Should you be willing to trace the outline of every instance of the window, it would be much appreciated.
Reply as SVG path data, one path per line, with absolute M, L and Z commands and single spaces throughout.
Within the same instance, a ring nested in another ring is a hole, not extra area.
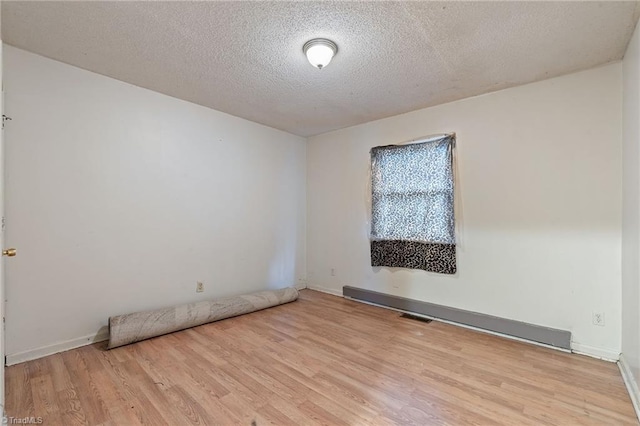
M 455 135 L 447 135 L 427 142 L 376 147 L 371 150 L 372 191 L 371 250 L 372 266 L 405 267 L 449 274 L 456 273 L 454 210 L 453 149 L 455 145 Z

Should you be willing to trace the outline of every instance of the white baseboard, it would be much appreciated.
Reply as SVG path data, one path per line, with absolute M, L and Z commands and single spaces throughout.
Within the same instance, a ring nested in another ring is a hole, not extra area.
M 616 362 L 619 358 L 620 352 L 613 350 L 600 348 L 582 344 L 575 342 L 571 342 L 571 351 L 567 349 L 535 341 L 485 329 L 453 321 L 448 321 L 438 317 L 431 317 L 427 315 L 420 315 L 415 312 L 408 312 L 415 315 L 420 316 L 456 326 L 471 329 L 480 332 L 499 336 L 507 339 L 519 341 L 560 351 L 565 352 L 572 352 L 592 357 L 610 362 Z M 346 297 L 347 299 L 362 303 L 402 312 L 407 312 L 401 309 L 397 309 L 389 306 L 373 303 L 363 300 Z M 320 291 L 324 291 L 332 294 L 336 294 L 330 289 L 316 288 Z
M 13 354 L 6 354 L 6 365 L 9 366 L 36 359 L 95 343 L 101 342 L 109 339 L 108 328 L 105 327 L 105 329 L 93 334 L 37 348 Z M 307 288 L 306 282 L 300 282 L 295 287 L 296 289 L 301 290 Z
M 439 318 L 407 311 L 391 307 L 348 297 L 344 297 L 347 299 L 356 302 L 378 307 L 403 313 L 408 313 L 417 316 L 451 325 L 476 331 L 481 333 L 488 334 L 511 340 L 517 341 L 533 345 L 547 348 L 566 353 L 572 353 L 569 350 L 526 339 L 521 338 L 505 334 L 484 329 L 468 325 L 446 320 Z
M 618 365 L 622 375 L 625 384 L 629 394 L 637 416 L 640 421 L 640 389 L 637 382 L 632 373 L 631 370 L 624 357 L 624 354 L 620 354 Z
M 574 342 L 571 342 L 571 352 L 599 359 L 610 362 L 617 362 L 621 354 L 617 351 L 595 347 Z M 475 327 L 422 315 L 418 315 L 442 322 L 461 327 L 475 330 L 481 332 L 498 336 L 509 339 L 523 342 L 564 352 L 569 352 L 568 350 L 517 337 L 482 329 Z M 344 297 L 341 291 L 336 290 L 320 286 L 310 285 L 306 288 L 337 296 Z M 346 297 L 348 299 L 357 302 L 371 305 L 400 312 L 407 312 L 402 310 L 386 306 Z M 416 315 L 413 311 L 409 313 Z
M 69 340 L 42 347 L 29 350 L 13 354 L 7 354 L 6 359 L 6 365 L 8 366 L 40 358 L 57 353 L 77 348 L 83 346 L 107 340 L 109 339 L 108 328 L 97 333 Z
M 572 341 L 571 344 L 572 352 L 575 353 L 588 356 L 610 362 L 617 362 L 620 357 L 620 352 L 608 349 L 605 349 L 582 344 Z
M 320 286 L 312 285 L 307 285 L 307 289 L 313 290 L 329 294 L 336 296 L 343 297 L 342 290 L 337 290 Z
M 617 362 L 621 355 L 618 351 L 600 348 L 582 344 L 575 342 L 571 342 L 571 352 L 599 359 L 610 362 Z M 428 317 L 423 315 L 418 315 L 460 327 L 472 329 L 481 332 L 499 336 L 507 339 L 521 341 L 527 343 L 545 347 L 565 352 L 569 352 L 568 350 L 544 344 L 537 342 L 479 328 L 458 323 L 444 320 L 437 318 Z M 312 285 L 308 285 L 308 289 L 314 290 L 342 297 L 344 297 L 341 291 L 336 290 L 320 286 Z M 402 310 L 393 308 L 388 306 L 381 305 L 347 297 L 347 299 L 362 303 L 402 312 L 407 312 Z M 413 311 L 409 313 L 416 315 Z

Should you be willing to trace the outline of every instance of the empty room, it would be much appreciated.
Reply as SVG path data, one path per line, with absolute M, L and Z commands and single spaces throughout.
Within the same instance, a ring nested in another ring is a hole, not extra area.
M 0 144 L 0 315 L 1 402 L 3 424 L 84 425 L 640 425 L 640 52 L 640 1 L 393 1 L 4 1 L 0 1 L 0 75 L 3 87 Z

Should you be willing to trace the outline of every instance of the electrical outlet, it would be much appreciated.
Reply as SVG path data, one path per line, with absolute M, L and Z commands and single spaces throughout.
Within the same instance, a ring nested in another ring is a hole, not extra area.
M 196 291 L 196 292 L 201 293 L 199 292 L 204 292 L 204 286 L 203 282 L 197 282 Z
M 600 326 L 604 326 L 605 324 L 605 316 L 603 312 L 593 312 L 592 317 L 592 321 L 594 325 Z
M 331 276 L 336 276 L 336 272 L 335 268 L 331 268 Z

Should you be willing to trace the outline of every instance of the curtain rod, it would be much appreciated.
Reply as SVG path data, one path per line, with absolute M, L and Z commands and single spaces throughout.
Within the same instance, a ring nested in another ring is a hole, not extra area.
M 453 132 L 451 133 L 434 134 L 432 135 L 424 136 L 414 139 L 402 142 L 397 145 L 400 145 L 418 143 L 429 142 L 434 140 L 441 139 L 447 137 L 451 137 L 455 138 L 456 134 L 457 133 Z

